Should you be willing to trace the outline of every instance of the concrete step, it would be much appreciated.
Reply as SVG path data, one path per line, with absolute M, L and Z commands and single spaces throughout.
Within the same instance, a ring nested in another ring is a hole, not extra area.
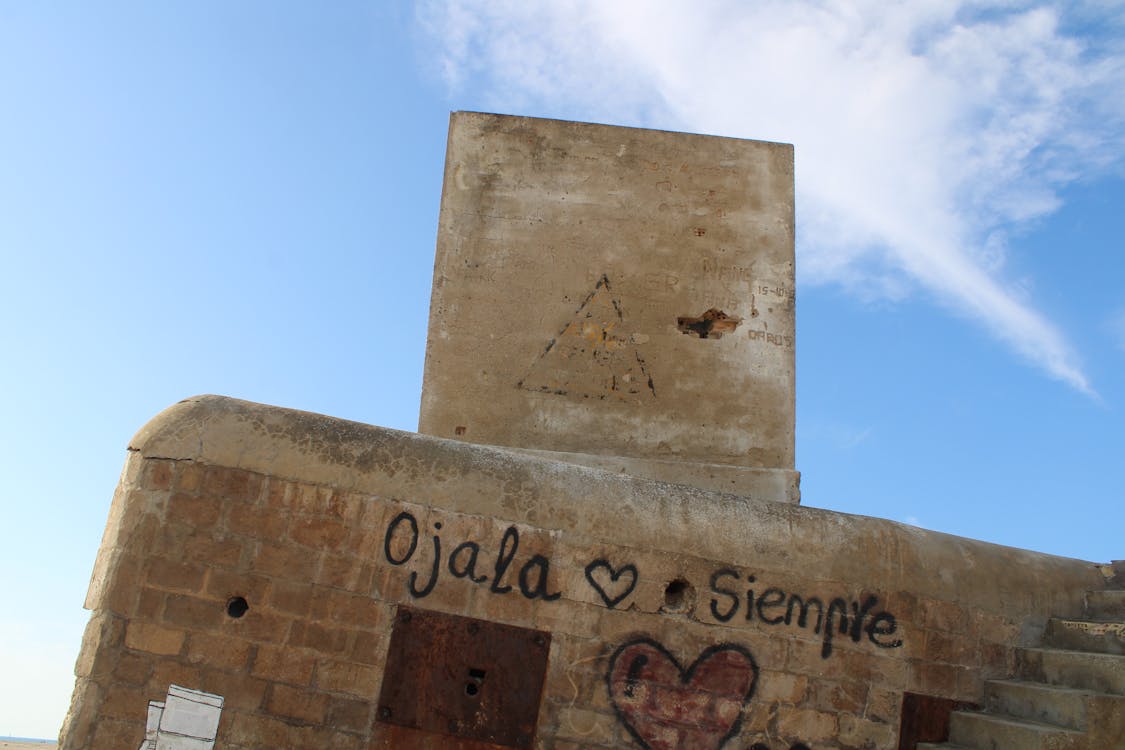
M 1104 590 L 1087 592 L 1085 606 L 1085 616 L 1091 620 L 1104 621 L 1125 621 L 1125 590 Z
M 1071 729 L 1035 722 L 990 714 L 974 712 L 954 712 L 950 718 L 950 742 L 977 750 L 1070 750 L 1078 747 L 1085 733 Z
M 1125 656 L 1119 655 L 1044 648 L 1017 648 L 1016 653 L 1017 678 L 1023 680 L 1117 695 L 1125 695 Z
M 985 682 L 985 708 L 991 713 L 1053 725 L 1076 730 L 1084 730 L 1087 725 L 1087 705 L 1092 692 L 1040 683 L 1009 680 L 997 680 Z
M 1125 653 L 1125 622 L 1102 622 L 1087 620 L 1078 620 L 1062 618 L 1052 618 L 1048 620 L 1043 642 L 1044 646 L 1062 649 L 1120 655 Z

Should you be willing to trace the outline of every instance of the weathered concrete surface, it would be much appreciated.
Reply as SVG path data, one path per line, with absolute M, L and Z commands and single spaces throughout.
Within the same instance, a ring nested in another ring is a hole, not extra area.
M 420 432 L 469 442 L 556 451 L 789 470 L 794 469 L 794 224 L 793 151 L 791 145 L 551 120 L 461 112 L 452 114 L 439 227 L 420 423 Z M 792 498 L 797 486 L 794 474 L 778 499 Z
M 943 535 L 876 519 L 715 493 L 484 447 L 216 397 L 199 397 L 169 408 L 137 434 L 113 506 L 86 604 L 93 612 L 76 670 L 79 679 L 61 743 L 65 749 L 137 747 L 143 734 L 147 701 L 162 697 L 171 683 L 225 697 L 216 748 L 362 748 L 385 745 L 388 727 L 378 707 L 387 648 L 399 604 L 544 631 L 550 635 L 549 659 L 535 747 L 568 750 L 580 747 L 746 747 L 895 748 L 904 691 L 978 702 L 986 679 L 1009 676 L 1020 645 L 1036 644 L 1049 617 L 1080 617 L 1086 591 L 1104 590 L 1106 580 L 1096 565 Z M 227 614 L 237 596 L 249 607 L 243 618 Z
M 907 584 L 923 585 L 930 595 L 956 597 L 965 604 L 1003 611 L 1008 603 L 1022 609 L 1030 600 L 1046 598 L 1074 614 L 1082 613 L 1086 590 L 1105 589 L 1096 564 L 966 539 L 880 519 L 811 508 L 790 508 L 750 502 L 729 505 L 717 494 L 537 459 L 497 447 L 475 446 L 308 413 L 215 396 L 204 396 L 183 401 L 155 417 L 132 440 L 129 448 L 144 457 L 189 460 L 326 485 L 345 491 L 372 492 L 438 504 L 443 508 L 528 523 L 549 530 L 568 530 L 605 543 L 620 541 L 620 528 L 628 523 L 631 546 L 727 559 L 744 557 L 750 547 L 779 564 L 798 564 L 806 575 L 864 580 L 873 577 L 895 589 Z
M 1104 653 L 1097 643 L 1092 650 L 1086 642 L 1058 644 L 1059 637 L 1048 627 L 1046 642 L 1049 647 L 1019 649 L 1016 653 L 1016 680 L 992 680 L 985 682 L 984 711 L 957 711 L 950 718 L 949 743 L 918 746 L 942 750 L 1006 748 L 1037 748 L 1043 750 L 1096 750 L 1124 746 L 1125 733 L 1125 656 Z
M 782 469 L 769 469 L 710 463 L 628 457 L 515 448 L 509 450 L 550 460 L 590 467 L 616 473 L 628 474 L 640 478 L 685 485 L 716 492 L 729 493 L 749 498 L 796 504 L 800 502 L 799 472 Z

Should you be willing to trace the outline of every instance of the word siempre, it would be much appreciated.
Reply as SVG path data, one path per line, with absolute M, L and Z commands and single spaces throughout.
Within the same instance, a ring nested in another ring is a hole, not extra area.
M 897 630 L 897 619 L 887 611 L 873 612 L 879 601 L 875 595 L 867 596 L 862 603 L 853 600 L 850 604 L 844 599 L 838 597 L 830 600 L 827 605 L 818 596 L 803 597 L 776 587 L 769 587 L 757 594 L 753 588 L 745 589 L 745 621 L 752 621 L 755 617 L 764 624 L 774 626 L 782 624 L 804 628 L 808 625 L 810 611 L 814 606 L 817 614 L 812 632 L 822 635 L 821 657 L 827 659 L 831 654 L 834 635 L 848 636 L 857 644 L 865 633 L 870 642 L 880 648 L 897 648 L 902 646 L 902 639 L 892 638 Z M 711 598 L 710 611 L 715 620 L 726 623 L 733 619 L 743 605 L 742 589 L 733 587 L 741 585 L 742 575 L 732 568 L 721 568 L 710 575 L 710 588 L 712 593 L 722 596 L 723 600 Z M 755 576 L 749 575 L 745 580 L 752 584 L 756 582 Z

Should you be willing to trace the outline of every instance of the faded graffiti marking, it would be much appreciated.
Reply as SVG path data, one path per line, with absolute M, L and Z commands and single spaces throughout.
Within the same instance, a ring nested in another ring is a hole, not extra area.
M 549 342 L 526 376 L 517 383 L 518 387 L 529 391 L 586 399 L 595 399 L 636 403 L 655 397 L 655 388 L 644 361 L 632 337 L 624 328 L 625 317 L 620 304 L 612 295 L 608 277 L 603 274 L 570 320 L 555 338 Z
M 709 647 L 685 670 L 671 653 L 656 640 L 640 638 L 623 644 L 611 657 L 606 679 L 610 698 L 619 719 L 639 745 L 647 750 L 717 750 L 739 731 L 744 707 L 754 691 L 758 674 L 757 666 L 748 649 L 735 644 L 723 644 Z
M 770 333 L 764 330 L 748 330 L 749 339 L 755 341 L 760 341 L 780 347 L 787 348 L 792 348 L 794 343 L 794 336 L 786 334 L 776 334 Z

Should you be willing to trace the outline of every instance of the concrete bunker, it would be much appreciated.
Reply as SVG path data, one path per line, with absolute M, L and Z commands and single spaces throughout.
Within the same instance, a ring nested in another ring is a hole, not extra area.
M 1059 558 L 801 505 L 793 456 L 793 148 L 780 144 L 472 113 L 453 114 L 442 204 L 419 434 L 215 396 L 189 398 L 153 418 L 131 441 L 85 604 L 91 610 L 61 743 L 64 750 L 135 747 L 250 748 L 766 748 L 770 750 L 935 747 L 1113 747 L 1125 734 L 1124 567 Z M 480 334 L 516 319 L 522 324 L 494 343 Z M 620 190 L 627 185 L 634 202 L 624 211 Z

